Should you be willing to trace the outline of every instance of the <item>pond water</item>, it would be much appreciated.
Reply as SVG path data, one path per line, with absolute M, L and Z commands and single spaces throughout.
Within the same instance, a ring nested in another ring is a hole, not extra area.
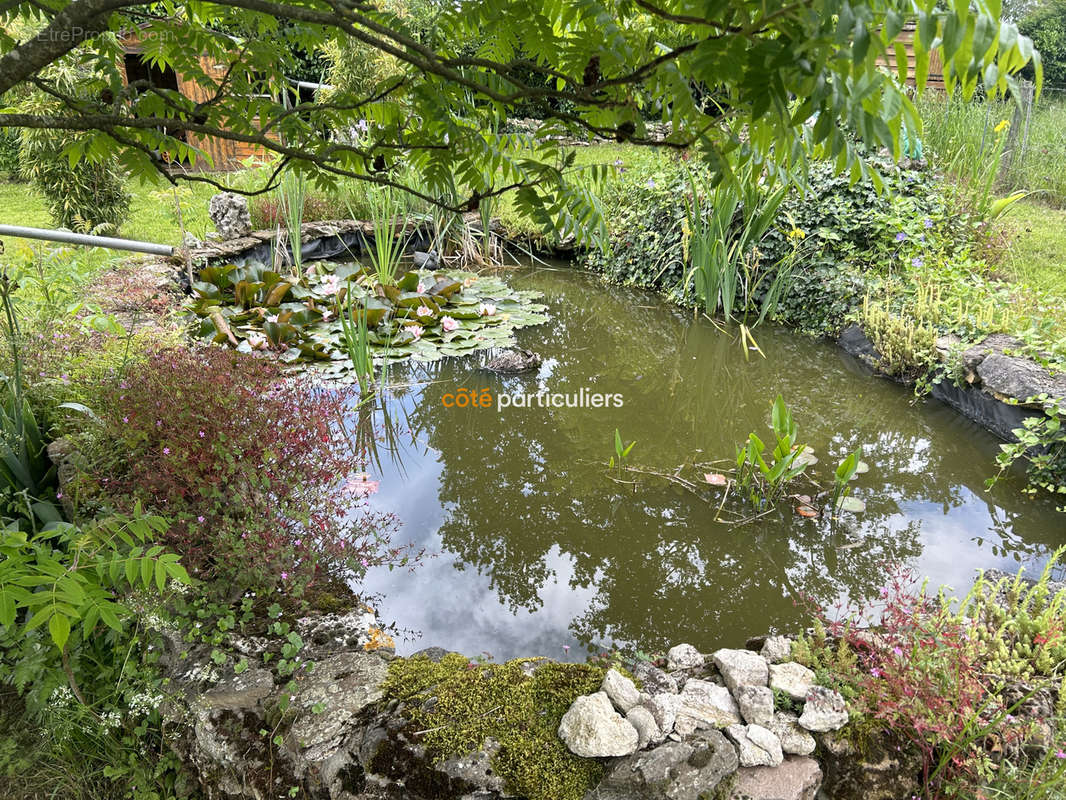
M 380 448 L 373 473 L 381 482 L 373 504 L 398 515 L 403 524 L 399 539 L 425 548 L 429 557 L 413 571 L 370 570 L 364 589 L 377 594 L 380 616 L 414 633 L 396 640 L 399 654 L 435 645 L 501 660 L 525 654 L 582 661 L 589 651 L 615 646 L 654 650 L 685 640 L 704 650 L 742 644 L 746 636 L 804 625 L 805 612 L 794 603 L 802 592 L 825 601 L 876 596 L 893 563 L 907 565 L 936 583 L 967 591 L 978 568 L 1039 571 L 1057 546 L 1066 543 L 1066 519 L 1047 498 L 1026 499 L 1016 478 L 985 491 L 999 445 L 995 438 L 936 401 L 917 401 L 909 389 L 875 378 L 835 346 L 764 326 L 755 333 L 765 355 L 745 358 L 733 335 L 643 292 L 607 286 L 576 270 L 524 269 L 509 276 L 515 287 L 540 290 L 553 318 L 548 324 L 519 331 L 519 343 L 544 356 L 539 371 L 504 378 L 479 370 L 476 358 L 444 360 L 430 366 L 393 367 L 392 380 L 408 384 L 389 395 L 386 405 L 396 441 Z M 705 499 L 666 481 L 649 480 L 636 488 L 610 479 L 606 466 L 617 428 L 626 442 L 637 440 L 629 460 L 640 467 L 669 473 L 686 463 L 734 457 L 736 445 L 752 431 L 768 434 L 770 403 L 782 393 L 799 427 L 799 438 L 822 458 L 813 473 L 825 482 L 837 461 L 860 444 L 871 470 L 854 482 L 854 495 L 866 501 L 867 513 L 832 522 L 799 518 L 790 504 L 739 528 L 715 520 L 717 491 L 708 488 Z M 443 402 L 460 387 L 501 393 L 622 394 L 622 407 L 457 408 Z

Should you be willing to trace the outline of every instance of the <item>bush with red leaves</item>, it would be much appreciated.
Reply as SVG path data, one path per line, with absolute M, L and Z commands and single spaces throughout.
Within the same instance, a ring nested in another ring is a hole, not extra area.
M 997 754 L 988 747 L 993 740 L 1000 753 L 1019 750 L 1032 733 L 1032 720 L 1023 718 L 1002 699 L 1003 677 L 988 674 L 975 622 L 954 612 L 948 598 L 929 595 L 907 570 L 894 573 L 882 589 L 878 601 L 846 609 L 839 604 L 833 614 L 816 607 L 817 626 L 815 636 L 802 638 L 793 656 L 815 669 L 821 682 L 832 684 L 845 695 L 853 720 L 848 726 L 898 742 L 903 750 L 920 757 L 919 797 L 928 800 L 950 797 L 969 797 L 997 772 Z
M 176 348 L 159 351 L 121 380 L 108 381 L 99 386 L 96 407 L 103 421 L 102 454 L 92 458 L 82 495 L 123 510 L 138 502 L 173 521 L 163 544 L 179 553 L 192 574 L 211 582 L 233 597 L 245 591 L 278 591 L 297 598 L 314 588 L 330 588 L 376 564 L 406 563 L 410 553 L 391 544 L 396 518 L 370 510 L 366 498 L 377 485 L 361 474 L 363 455 L 357 451 L 343 421 L 350 397 L 343 391 L 310 387 L 283 374 L 275 364 L 223 348 L 195 350 Z

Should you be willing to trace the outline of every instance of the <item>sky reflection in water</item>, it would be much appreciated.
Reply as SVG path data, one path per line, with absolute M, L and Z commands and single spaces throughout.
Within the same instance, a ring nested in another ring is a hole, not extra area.
M 619 644 L 651 650 L 684 640 L 706 649 L 740 644 L 750 634 L 798 627 L 804 615 L 793 600 L 802 591 L 824 600 L 877 595 L 890 563 L 906 563 L 923 575 L 966 592 L 978 568 L 1041 569 L 1049 553 L 1066 541 L 1066 519 L 1048 500 L 1027 501 L 1010 481 L 987 493 L 982 483 L 994 470 L 995 438 L 935 402 L 914 402 L 909 390 L 868 376 L 836 347 L 763 326 L 756 335 L 767 357 L 745 360 L 734 339 L 647 294 L 602 285 L 580 272 L 540 270 L 513 276 L 520 287 L 542 290 L 553 317 L 549 324 L 521 332 L 521 343 L 545 356 L 539 373 L 505 379 L 479 372 L 468 358 L 393 373 L 396 380 L 429 380 L 388 398 L 389 417 L 400 432 L 397 451 L 381 450 L 380 489 L 372 501 L 403 521 L 400 541 L 412 541 L 433 555 L 413 572 L 373 570 L 366 580 L 384 618 L 421 635 L 397 642 L 401 655 L 432 645 L 502 659 L 527 654 L 582 660 L 588 650 Z M 823 459 L 815 469 L 825 482 L 837 460 L 860 443 L 871 471 L 856 482 L 855 494 L 867 502 L 867 512 L 831 530 L 827 521 L 798 519 L 789 508 L 737 529 L 713 521 L 713 507 L 674 486 L 650 482 L 634 492 L 604 475 L 616 427 L 634 446 L 632 462 L 667 472 L 686 462 L 733 457 L 735 443 L 769 425 L 769 404 L 778 392 L 786 398 L 804 440 Z M 493 409 L 445 408 L 441 397 L 461 386 L 492 391 L 622 392 L 623 408 Z

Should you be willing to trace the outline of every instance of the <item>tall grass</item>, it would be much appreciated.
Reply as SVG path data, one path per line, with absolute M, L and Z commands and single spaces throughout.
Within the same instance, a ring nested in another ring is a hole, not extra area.
M 968 102 L 936 92 L 927 93 L 917 103 L 924 124 L 923 141 L 933 162 L 972 192 L 984 185 L 1001 194 L 1019 190 L 1035 194 L 1046 203 L 1066 208 L 1066 91 L 1046 87 L 1041 96 L 1034 102 L 1026 131 L 1024 115 L 1015 115 L 1016 104 L 1010 99 L 990 100 L 978 97 Z

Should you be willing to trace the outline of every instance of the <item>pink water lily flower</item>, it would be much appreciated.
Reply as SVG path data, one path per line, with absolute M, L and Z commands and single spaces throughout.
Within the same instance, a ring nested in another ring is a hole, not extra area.
M 265 317 L 265 321 L 271 323 L 278 323 L 279 315 L 273 314 L 275 315 L 268 315 Z
M 376 480 L 370 480 L 368 475 L 363 474 L 356 476 L 350 477 L 345 481 L 344 489 L 359 497 L 366 497 L 378 491 L 380 482 Z
M 427 286 L 421 281 L 419 281 L 417 285 L 416 290 L 417 294 L 425 294 Z
M 419 340 L 423 335 L 425 331 L 423 327 L 418 325 L 411 325 L 406 328 L 413 336 L 415 341 Z
M 332 310 L 327 309 L 322 311 L 322 321 L 328 321 L 332 318 L 333 314 Z
M 453 331 L 459 328 L 459 323 L 454 319 L 449 316 L 445 316 L 441 318 L 441 324 L 444 331 L 448 332 Z
M 416 315 L 420 317 L 428 316 L 432 316 L 432 312 L 429 307 L 425 305 L 420 305 L 416 310 Z
M 249 335 L 247 339 L 248 343 L 252 349 L 259 350 L 264 350 L 269 347 L 269 343 L 265 336 L 254 332 L 253 334 Z
M 341 290 L 341 280 L 335 275 L 331 274 L 324 277 L 321 282 L 320 287 L 321 291 L 327 295 L 335 295 Z
M 492 316 L 496 314 L 496 305 L 484 303 L 479 305 L 479 314 L 482 316 Z

